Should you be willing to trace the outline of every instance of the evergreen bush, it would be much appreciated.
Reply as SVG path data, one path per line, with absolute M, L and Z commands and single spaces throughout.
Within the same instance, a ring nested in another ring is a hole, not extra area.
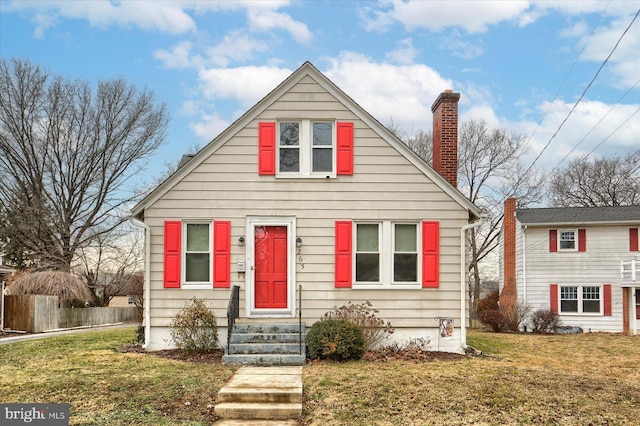
M 338 361 L 357 360 L 362 358 L 366 350 L 365 338 L 361 328 L 344 320 L 323 320 L 315 323 L 308 333 L 306 338 L 309 357 L 312 359 L 328 359 Z

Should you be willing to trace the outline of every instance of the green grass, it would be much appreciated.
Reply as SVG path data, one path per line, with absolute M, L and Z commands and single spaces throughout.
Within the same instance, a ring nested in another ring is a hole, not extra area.
M 491 357 L 465 358 L 455 361 L 409 362 L 357 362 L 307 365 L 303 370 L 304 398 L 302 423 L 306 425 L 429 425 L 469 424 L 484 425 L 520 424 L 527 425 L 614 425 L 637 424 L 640 417 L 640 337 L 603 334 L 555 336 L 504 334 L 470 331 L 468 343 Z M 216 420 L 213 410 L 218 391 L 236 370 L 232 367 L 174 360 L 141 353 L 121 353 L 120 349 L 135 338 L 131 328 L 55 337 L 0 346 L 0 402 L 69 403 L 72 425 L 209 425 Z
M 133 340 L 135 332 L 129 329 L 85 333 L 10 344 L 0 346 L 0 400 L 4 403 L 18 402 L 41 403 L 70 403 L 70 425 L 210 425 L 216 418 L 213 411 L 218 391 L 231 376 L 236 369 L 227 366 L 176 361 L 139 353 L 121 353 L 119 349 Z

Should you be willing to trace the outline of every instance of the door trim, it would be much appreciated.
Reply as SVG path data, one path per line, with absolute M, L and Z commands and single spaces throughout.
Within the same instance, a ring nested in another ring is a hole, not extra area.
M 245 290 L 245 311 L 248 318 L 262 318 L 266 317 L 275 318 L 288 318 L 295 317 L 296 299 L 296 269 L 295 265 L 296 253 L 296 216 L 247 216 L 246 221 L 246 257 Z M 255 266 L 255 226 L 286 226 L 287 232 L 287 308 L 255 308 L 254 274 Z

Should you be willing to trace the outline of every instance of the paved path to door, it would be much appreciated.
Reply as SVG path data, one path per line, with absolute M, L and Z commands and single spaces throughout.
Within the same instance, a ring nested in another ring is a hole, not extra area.
M 0 338 L 0 345 L 16 342 L 39 339 L 83 332 L 97 331 L 109 329 L 126 328 L 133 328 L 139 325 L 135 323 L 129 323 L 125 324 L 119 324 L 87 327 L 83 327 L 53 331 L 50 331 L 42 333 L 29 334 L 17 333 L 9 337 L 4 337 Z

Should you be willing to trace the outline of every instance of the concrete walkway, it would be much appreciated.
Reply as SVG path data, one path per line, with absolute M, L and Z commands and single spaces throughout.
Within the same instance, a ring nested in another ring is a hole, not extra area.
M 125 324 L 118 324 L 100 325 L 85 327 L 80 327 L 69 329 L 58 330 L 41 333 L 28 334 L 24 333 L 17 333 L 9 337 L 4 337 L 0 338 L 0 345 L 23 341 L 39 339 L 83 332 L 94 331 L 98 331 L 107 329 L 128 328 L 136 327 L 140 324 L 134 323 L 127 323 Z
M 241 367 L 224 387 L 219 391 L 217 403 L 214 410 L 222 419 L 214 424 L 220 426 L 244 425 L 249 426 L 283 425 L 292 426 L 298 425 L 302 412 L 302 366 L 286 366 L 282 367 Z

